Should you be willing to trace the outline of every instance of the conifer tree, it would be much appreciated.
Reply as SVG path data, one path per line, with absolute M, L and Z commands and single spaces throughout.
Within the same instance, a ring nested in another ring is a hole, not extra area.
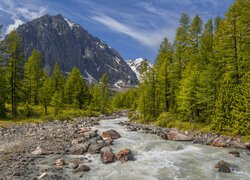
M 6 75 L 6 68 L 5 68 L 2 55 L 3 51 L 3 45 L 1 40 L 0 42 L 0 118 L 3 117 L 3 119 L 6 115 L 6 110 L 5 105 L 7 96 L 6 98 L 7 91 L 6 93 L 6 82 L 7 84 L 5 73 Z M 0 25 L 0 40 L 1 38 L 1 31 L 2 25 Z
M 156 70 L 156 74 L 157 98 L 159 102 L 157 105 L 158 115 L 163 112 L 167 112 L 171 110 L 173 110 L 175 101 L 174 87 L 173 84 L 174 78 L 172 73 L 173 63 L 173 50 L 171 44 L 169 43 L 167 38 L 164 38 L 163 42 L 161 44 L 158 56 L 157 57 L 156 62 L 154 67 Z
M 189 15 L 188 15 L 184 13 L 181 16 L 180 20 L 180 24 L 178 28 L 177 29 L 176 35 L 174 43 L 175 55 L 174 53 L 175 59 L 175 66 L 176 70 L 177 68 L 176 75 L 180 81 L 182 74 L 182 73 L 185 68 L 186 65 L 190 58 L 190 46 L 189 35 L 190 19 Z
M 88 94 L 88 90 L 84 80 L 81 76 L 80 71 L 77 69 L 79 68 L 74 67 L 68 77 L 65 86 L 65 99 L 67 104 L 70 104 L 76 106 L 74 107 L 82 108 L 85 102 L 86 104 L 87 102 Z
M 63 106 L 62 91 L 58 91 L 60 90 L 56 91 L 55 91 L 54 95 L 53 95 L 51 100 L 51 104 L 54 108 L 54 112 L 56 116 L 62 108 Z
M 44 74 L 43 76 L 44 78 L 42 82 L 43 82 L 42 85 L 39 90 L 39 102 L 43 105 L 45 114 L 47 115 L 48 113 L 48 106 L 49 106 L 54 93 L 53 86 L 53 82 L 52 78 L 49 78 L 47 74 L 44 71 L 43 75 Z
M 21 39 L 17 33 L 16 31 L 13 31 L 7 36 L 6 41 L 6 50 L 8 57 L 8 76 L 10 88 L 11 96 L 12 114 L 13 118 L 17 116 L 17 107 L 18 103 L 23 95 L 22 88 L 23 68 L 23 53 Z
M 177 97 L 179 110 L 181 114 L 186 118 L 183 119 L 188 119 L 191 121 L 189 122 L 196 120 L 200 115 L 200 110 L 198 107 L 197 97 L 198 81 L 199 74 L 201 64 L 202 64 L 199 51 L 200 44 L 200 40 L 202 29 L 202 23 L 201 19 L 197 16 L 195 16 L 189 28 L 190 40 L 190 50 L 192 53 L 189 57 L 189 61 L 187 62 L 187 66 L 183 73 L 182 80 L 181 78 L 180 85 L 180 89 Z
M 109 100 L 108 87 L 108 82 L 107 75 L 104 73 L 101 78 L 100 83 L 101 100 L 100 102 L 101 110 L 105 112 L 109 105 L 108 98 Z
M 41 87 L 43 72 L 41 66 L 41 55 L 39 51 L 35 50 L 33 50 L 31 55 L 28 59 L 24 66 L 24 80 L 25 88 L 26 100 L 28 104 L 33 104 L 37 105 L 39 101 L 38 98 L 38 94 L 40 86 Z
M 63 107 L 64 101 L 64 93 L 65 79 L 63 75 L 63 73 L 60 68 L 58 64 L 56 63 L 54 67 L 54 69 L 51 78 L 52 84 L 51 82 L 52 87 L 51 88 L 53 93 L 52 100 L 51 104 L 55 107 L 55 114 L 57 114 L 59 110 Z
M 52 86 L 54 86 L 53 89 L 54 92 L 59 91 L 63 91 L 64 89 L 65 79 L 63 75 L 63 73 L 60 68 L 58 64 L 56 63 L 54 67 L 53 72 L 51 77 L 54 85 Z

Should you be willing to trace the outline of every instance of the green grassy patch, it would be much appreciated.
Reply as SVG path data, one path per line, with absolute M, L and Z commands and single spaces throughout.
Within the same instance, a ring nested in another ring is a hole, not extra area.
M 154 125 L 164 127 L 171 128 L 175 128 L 179 130 L 186 131 L 197 131 L 205 133 L 210 132 L 210 126 L 207 124 L 203 123 L 191 122 L 193 123 L 188 122 L 184 122 L 176 117 L 176 115 L 169 113 L 162 113 L 154 124 Z
M 2 119 L 0 119 L 0 127 L 2 127 L 6 128 L 10 126 L 15 124 L 32 123 L 39 123 L 48 121 L 59 120 L 64 120 L 71 119 L 77 117 L 87 117 L 98 116 L 102 113 L 91 109 L 77 109 L 73 108 L 65 107 L 59 110 L 59 112 L 55 113 L 55 111 L 53 107 L 48 107 L 48 112 L 46 116 L 42 106 L 28 106 L 30 107 L 24 106 L 19 106 L 18 111 L 18 118 L 12 118 L 10 112 L 10 108 L 12 107 L 8 105 L 6 106 L 8 111 L 6 118 Z

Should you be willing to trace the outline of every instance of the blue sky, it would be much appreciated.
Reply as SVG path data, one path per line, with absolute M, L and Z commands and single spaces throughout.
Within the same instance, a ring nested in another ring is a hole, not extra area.
M 173 42 L 181 13 L 184 12 L 189 14 L 191 18 L 197 14 L 202 18 L 204 23 L 209 18 L 214 18 L 218 15 L 223 17 L 224 14 L 234 1 L 232 0 L 0 0 L 0 24 L 4 24 L 3 35 L 4 35 L 24 22 L 37 18 L 45 14 L 49 14 L 53 15 L 60 14 L 79 24 L 93 35 L 98 37 L 117 50 L 121 54 L 124 59 L 134 59 L 140 57 L 147 58 L 153 62 L 158 51 L 160 43 L 164 37 L 168 37 L 171 42 Z

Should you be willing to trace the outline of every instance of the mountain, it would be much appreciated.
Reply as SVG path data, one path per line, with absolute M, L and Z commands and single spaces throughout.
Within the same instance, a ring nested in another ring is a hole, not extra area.
M 26 58 L 31 55 L 32 50 L 35 49 L 39 50 L 42 54 L 42 65 L 50 75 L 56 62 L 57 62 L 65 74 L 69 73 L 74 66 L 78 67 L 85 79 L 89 81 L 99 81 L 103 73 L 106 73 L 111 84 L 117 86 L 133 86 L 137 84 L 138 80 L 136 75 L 126 63 L 117 51 L 109 46 L 103 41 L 95 37 L 90 34 L 78 24 L 73 22 L 59 14 L 55 16 L 46 15 L 21 25 L 16 29 L 22 39 Z
M 154 65 L 147 60 L 142 58 L 137 58 L 139 59 L 131 60 L 127 60 L 126 62 L 135 73 L 137 77 L 137 78 L 140 82 L 141 78 L 141 74 L 140 74 L 142 66 L 142 63 L 145 62 L 147 63 L 147 67 L 150 68 L 154 67 L 152 66 Z

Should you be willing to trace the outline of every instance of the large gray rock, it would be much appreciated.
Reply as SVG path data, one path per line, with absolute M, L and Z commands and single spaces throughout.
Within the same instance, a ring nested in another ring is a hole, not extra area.
M 112 129 L 111 130 L 105 131 L 102 133 L 103 137 L 103 139 L 119 139 L 121 136 L 118 132 Z
M 26 58 L 31 55 L 32 50 L 35 49 L 39 50 L 42 54 L 42 64 L 48 73 L 51 73 L 54 66 L 57 62 L 65 73 L 70 72 L 72 68 L 76 66 L 87 80 L 99 81 L 102 75 L 106 73 L 109 81 L 112 85 L 120 80 L 120 86 L 127 86 L 136 85 L 138 81 L 136 75 L 129 66 L 123 59 L 118 52 L 96 37 L 95 37 L 90 34 L 78 24 L 72 22 L 59 14 L 55 16 L 46 15 L 23 24 L 16 29 L 22 40 Z
M 232 164 L 228 163 L 223 160 L 219 161 L 219 162 L 215 164 L 215 168 L 219 168 L 218 169 L 219 172 L 229 173 L 233 171 L 238 171 L 239 169 L 237 165 Z
M 168 139 L 168 140 L 179 141 L 193 141 L 194 139 L 195 138 L 191 135 L 188 135 L 180 133 L 177 131 L 174 130 L 172 131 L 167 135 Z
M 106 142 L 102 140 L 99 141 L 91 143 L 88 149 L 88 152 L 92 154 L 95 154 L 100 153 L 101 148 L 105 147 L 106 146 L 107 146 Z
M 70 149 L 69 151 L 71 154 L 78 155 L 84 154 L 87 150 L 88 146 L 87 144 L 74 144 Z
M 81 164 L 80 164 L 74 172 L 78 172 L 89 171 L 90 169 L 87 165 Z
M 100 151 L 101 159 L 103 163 L 109 163 L 113 162 L 113 161 L 115 157 L 115 156 L 111 148 L 112 147 L 107 146 L 105 147 L 103 147 Z
M 129 149 L 125 149 L 120 151 L 119 151 L 117 155 L 116 156 L 116 157 L 119 161 L 124 162 L 131 160 L 132 162 L 134 160 L 134 156 L 131 150 Z

